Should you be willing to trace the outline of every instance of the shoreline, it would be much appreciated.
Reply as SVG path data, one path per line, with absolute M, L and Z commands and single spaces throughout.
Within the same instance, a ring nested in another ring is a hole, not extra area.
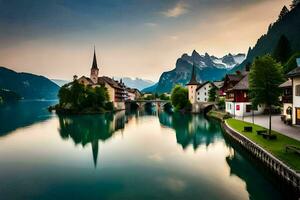
M 221 126 L 225 134 L 228 136 L 235 142 L 245 150 L 252 156 L 267 168 L 275 175 L 280 179 L 284 181 L 286 185 L 293 189 L 293 192 L 294 190 L 297 197 L 298 199 L 300 195 L 300 178 L 299 173 L 298 173 L 293 169 L 284 163 L 276 157 L 266 150 L 245 136 L 241 134 L 228 125 L 226 121 L 222 121 Z

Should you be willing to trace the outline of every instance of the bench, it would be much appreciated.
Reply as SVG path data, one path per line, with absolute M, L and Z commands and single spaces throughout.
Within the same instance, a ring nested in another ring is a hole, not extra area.
M 276 135 L 267 133 L 267 130 L 258 130 L 256 131 L 258 135 L 262 135 L 263 137 L 263 138 L 272 140 L 277 139 L 277 136 Z
M 250 126 L 244 126 L 244 132 L 252 132 L 253 130 L 254 129 Z
M 289 150 L 296 153 L 300 155 L 300 148 L 292 145 L 286 145 L 285 149 L 286 147 L 286 152 L 288 152 L 288 150 Z
M 267 130 L 258 130 L 255 132 L 259 135 L 267 134 Z

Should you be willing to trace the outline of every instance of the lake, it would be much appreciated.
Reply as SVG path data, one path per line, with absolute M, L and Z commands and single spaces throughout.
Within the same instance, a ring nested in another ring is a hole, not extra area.
M 56 103 L 52 101 L 24 101 L 11 105 L 0 106 L 0 199 L 211 199 L 280 199 L 282 195 L 279 191 L 271 176 L 264 172 L 263 168 L 258 167 L 241 151 L 224 138 L 219 122 L 208 119 L 201 115 L 192 115 L 170 114 L 154 109 L 149 109 L 132 113 L 119 112 L 115 114 L 71 116 L 59 116 L 49 113 L 46 108 Z

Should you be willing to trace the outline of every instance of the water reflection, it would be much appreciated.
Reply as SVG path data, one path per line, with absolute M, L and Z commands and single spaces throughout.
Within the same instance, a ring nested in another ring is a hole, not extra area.
M 35 123 L 44 121 L 48 119 L 53 116 L 52 114 L 48 112 L 47 108 L 51 105 L 55 105 L 57 101 L 27 101 L 23 100 L 25 101 L 19 101 L 14 103 L 6 104 L 0 104 L 0 119 L 1 123 L 0 130 L 0 137 L 4 136 L 17 129 L 23 127 L 31 125 Z
M 127 120 L 125 112 L 119 112 L 115 114 L 94 115 L 72 116 L 59 116 L 59 124 L 60 126 L 59 130 L 60 136 L 64 139 L 71 138 L 76 145 L 80 144 L 84 147 L 89 143 L 91 143 L 94 164 L 96 168 L 97 164 L 98 155 L 99 147 L 99 140 L 104 141 L 112 137 L 114 133 L 118 130 L 124 129 Z
M 191 144 L 195 150 L 200 146 L 198 145 L 204 144 L 207 146 L 215 141 L 216 139 L 221 138 L 220 131 L 220 125 L 217 123 L 212 123 L 202 115 L 187 115 L 176 113 L 172 114 L 168 114 L 164 112 L 159 113 L 159 120 L 162 125 L 169 127 L 175 130 L 176 135 L 177 143 L 181 145 L 184 150 Z

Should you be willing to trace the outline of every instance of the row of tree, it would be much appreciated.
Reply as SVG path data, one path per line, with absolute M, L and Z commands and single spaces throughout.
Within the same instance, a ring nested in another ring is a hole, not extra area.
M 57 112 L 66 113 L 64 112 L 71 113 L 92 113 L 109 111 L 113 110 L 113 104 L 109 100 L 109 96 L 106 88 L 103 86 L 96 87 L 94 88 L 90 86 L 85 86 L 81 84 L 75 79 L 72 83 L 64 85 L 60 88 L 58 96 L 59 98 L 59 103 L 55 108 Z

